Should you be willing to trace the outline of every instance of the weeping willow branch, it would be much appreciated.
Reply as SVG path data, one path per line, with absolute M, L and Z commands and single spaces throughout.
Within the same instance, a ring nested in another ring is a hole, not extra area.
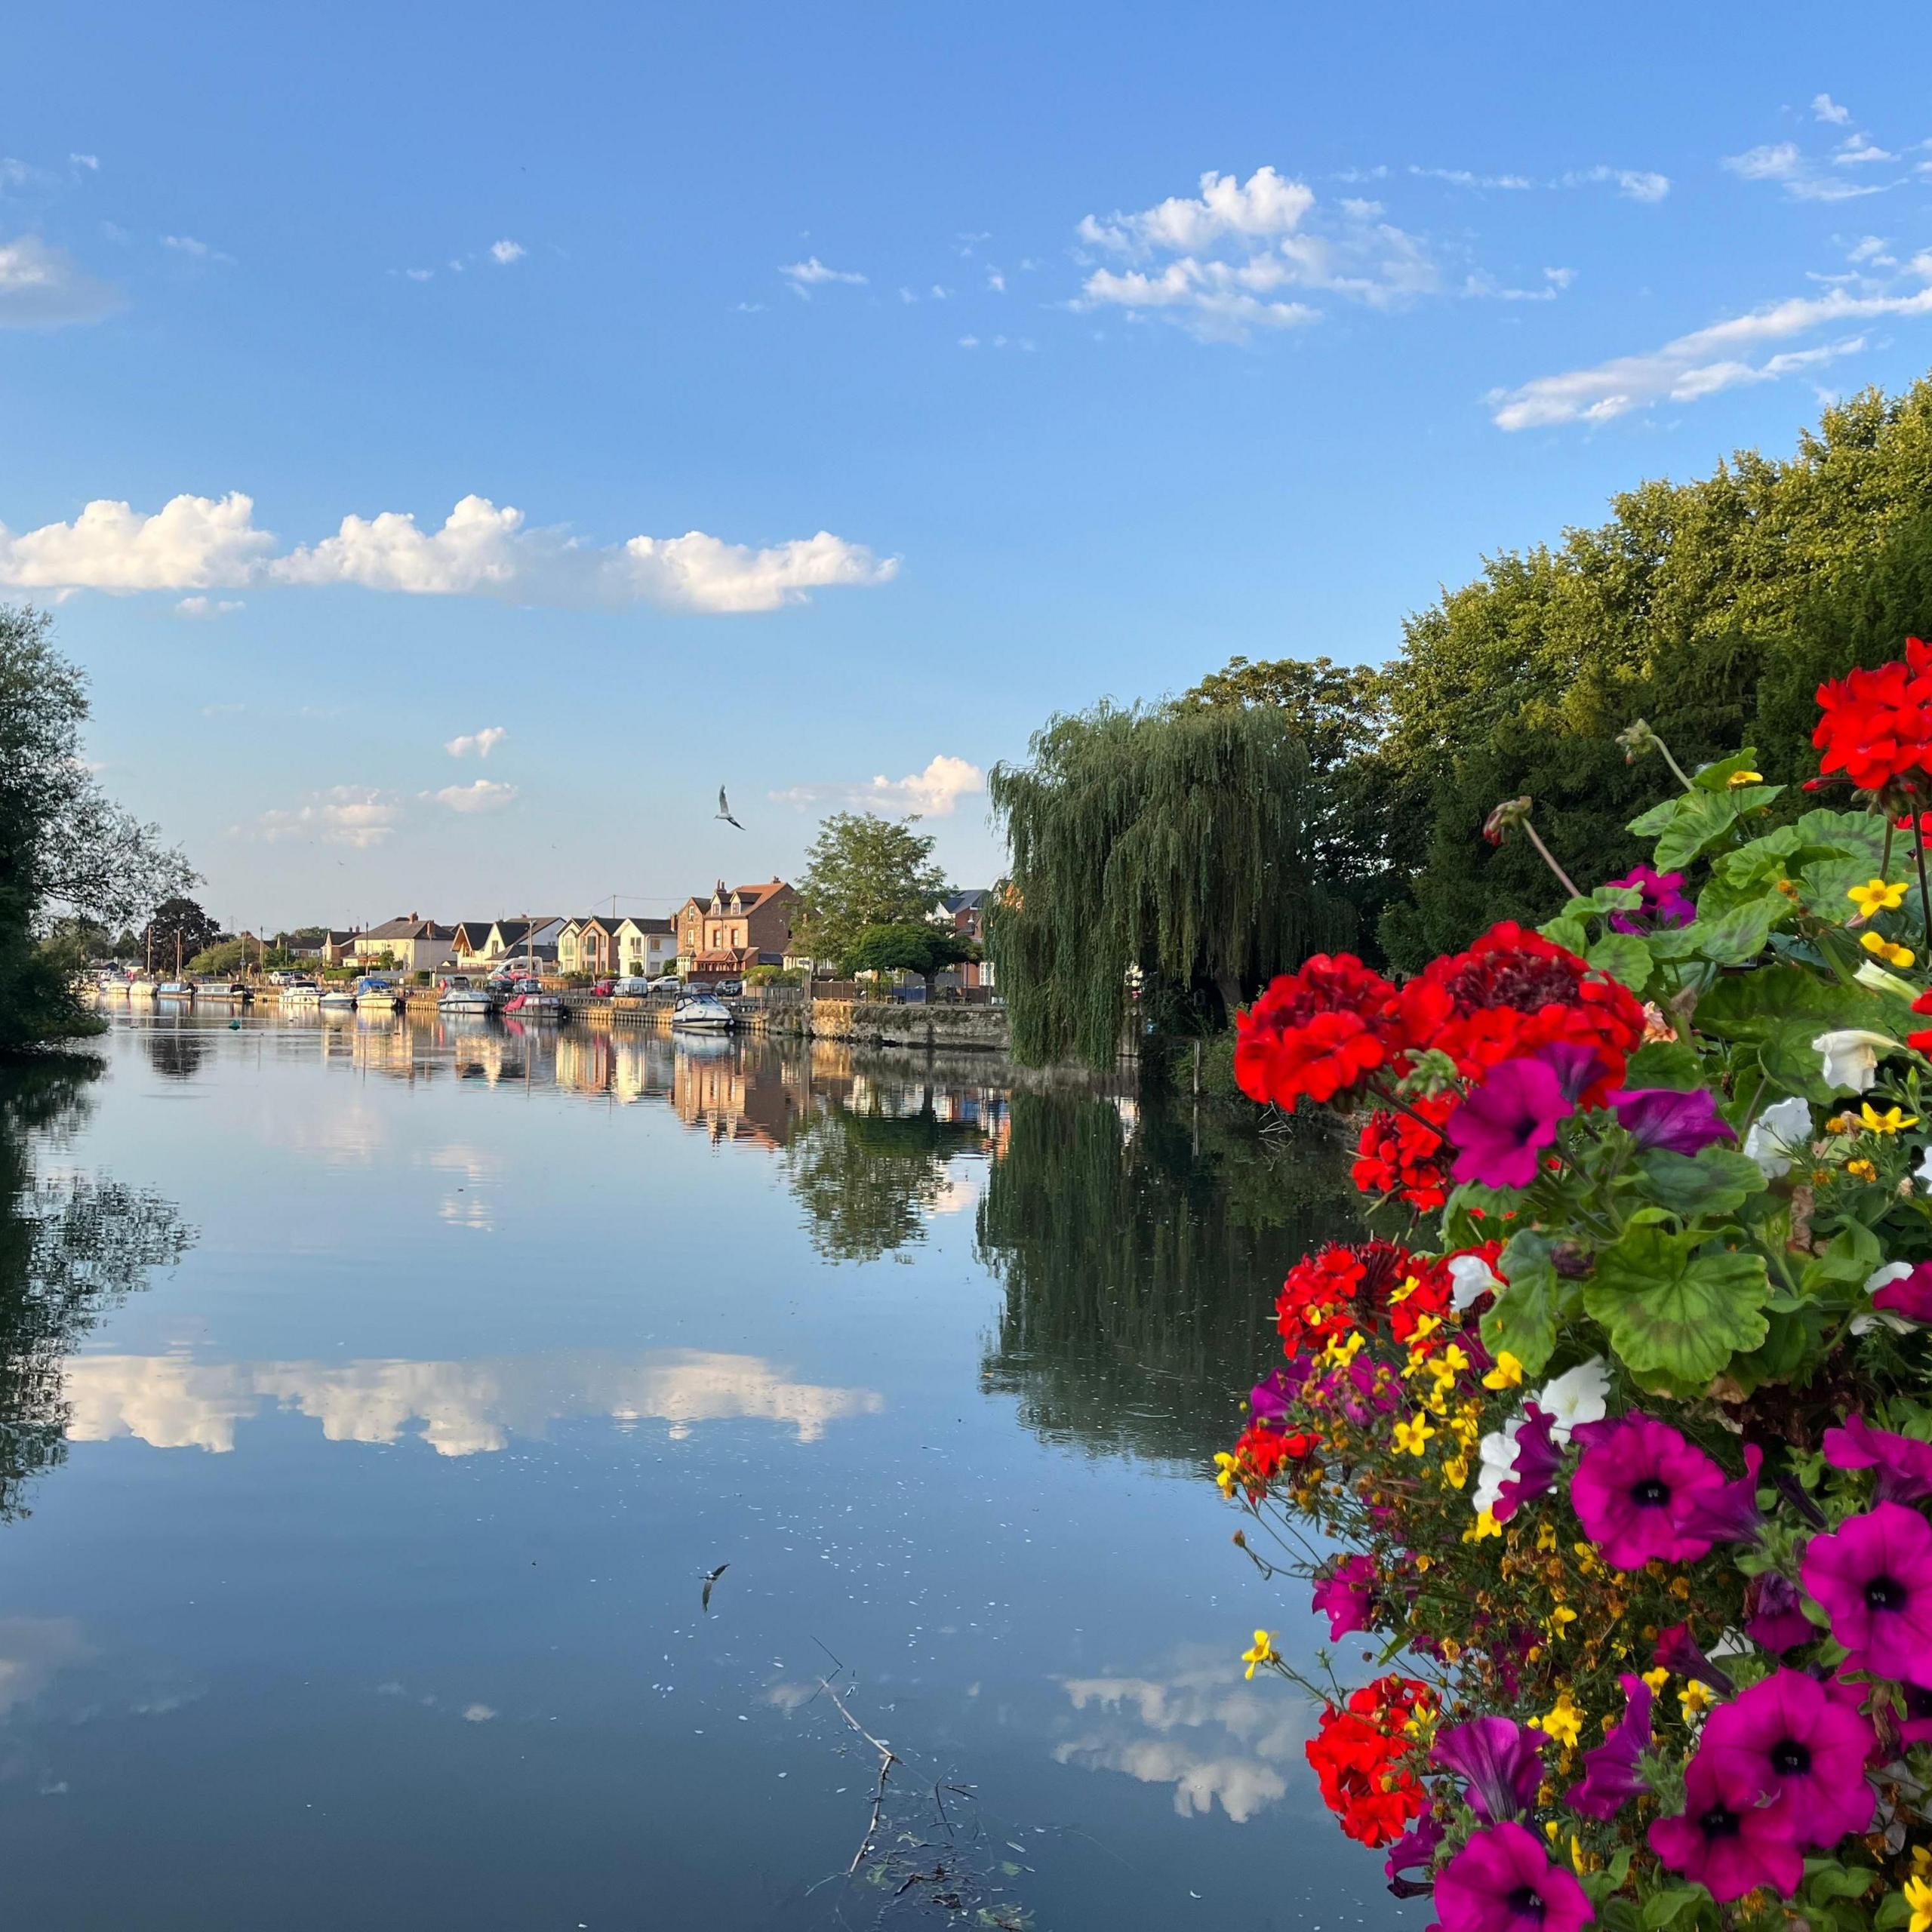
M 1054 718 L 1032 740 L 1029 764 L 995 767 L 989 781 L 993 808 L 1008 831 L 1013 860 L 1008 884 L 988 917 L 988 940 L 1011 1015 L 1015 1055 L 1032 1063 L 1075 1057 L 1102 1068 L 1113 1063 L 1127 1018 L 1132 972 L 1191 997 L 1211 994 L 1229 1013 L 1267 978 L 1317 950 L 1350 943 L 1353 910 L 1337 889 L 1323 851 L 1327 799 L 1291 720 L 1278 709 L 1119 708 L 1104 703 L 1084 715 Z

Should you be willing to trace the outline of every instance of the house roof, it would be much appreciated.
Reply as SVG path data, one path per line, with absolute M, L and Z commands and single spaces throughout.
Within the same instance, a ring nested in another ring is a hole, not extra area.
M 413 915 L 397 917 L 365 930 L 360 936 L 363 941 L 386 940 L 445 940 L 454 937 L 454 928 L 438 925 L 434 921 L 420 918 Z
M 961 891 L 947 896 L 940 901 L 943 909 L 951 914 L 961 911 L 982 909 L 993 897 L 990 889 L 980 888 Z
M 675 932 L 675 921 L 670 918 L 627 916 L 620 924 L 629 924 L 641 933 L 668 935 Z
M 721 893 L 715 888 L 713 896 L 698 902 L 707 912 L 714 898 L 727 903 L 734 896 L 741 901 L 743 913 L 752 912 L 780 893 L 790 889 L 786 881 L 776 878 L 768 881 L 722 888 Z

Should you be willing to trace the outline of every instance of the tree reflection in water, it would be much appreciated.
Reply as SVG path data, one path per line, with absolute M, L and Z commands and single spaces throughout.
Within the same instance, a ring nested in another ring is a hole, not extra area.
M 827 1260 L 869 1262 L 923 1238 L 926 1217 L 947 1195 L 949 1163 L 955 1155 L 982 1149 L 986 1139 L 978 1121 L 945 1118 L 936 1109 L 928 1089 L 921 1104 L 904 1112 L 835 1103 L 800 1120 L 785 1145 L 783 1157 L 790 1186 L 806 1214 L 808 1235 L 814 1250 Z
M 177 1020 L 172 1026 L 155 1022 L 143 1032 L 143 1041 L 154 1070 L 162 1077 L 186 1081 L 194 1078 L 209 1054 L 209 1042 L 202 1034 Z
M 1198 1122 L 1186 1108 L 1143 1111 L 1132 1119 L 1106 1100 L 1017 1092 L 1011 1100 L 1011 1137 L 977 1210 L 979 1253 L 1005 1288 L 996 1337 L 981 1364 L 984 1389 L 1017 1397 L 1022 1423 L 1046 1438 L 1078 1443 L 1091 1451 L 1191 1460 L 1208 1456 L 1238 1430 L 1245 1393 L 1269 1352 L 1267 1331 L 1275 1292 L 1294 1259 L 1327 1239 L 1356 1238 L 1361 1228 L 1342 1148 L 1316 1129 L 1266 1137 L 1204 1109 Z
M 62 1388 L 65 1359 L 103 1314 L 143 1282 L 149 1269 L 177 1262 L 194 1238 L 172 1205 L 153 1194 L 88 1176 L 45 1177 L 37 1164 L 40 1149 L 60 1142 L 86 1113 L 88 1084 L 100 1073 L 100 1063 L 88 1059 L 54 1058 L 0 1065 L 0 1522 L 26 1514 L 23 1494 L 32 1479 L 64 1460 L 68 1411 Z

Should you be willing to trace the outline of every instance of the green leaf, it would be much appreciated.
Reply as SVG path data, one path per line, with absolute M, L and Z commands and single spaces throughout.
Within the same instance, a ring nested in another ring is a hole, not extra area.
M 1526 1374 L 1537 1374 L 1545 1367 L 1555 1346 L 1558 1301 L 1561 1287 L 1554 1267 L 1552 1244 L 1542 1233 L 1527 1229 L 1512 1236 L 1500 1255 L 1497 1269 L 1507 1284 L 1480 1324 L 1482 1341 L 1493 1356 L 1506 1349 L 1521 1361 Z
M 1848 1866 L 1832 1858 L 1807 1858 L 1804 1862 L 1804 1893 L 1809 1901 L 1818 1902 L 1835 1899 L 1855 1899 L 1865 1896 L 1881 1875 L 1870 1867 Z
M 1700 1057 L 1694 1048 L 1675 1041 L 1658 1041 L 1642 1044 L 1629 1059 L 1624 1084 L 1628 1089 L 1667 1088 L 1676 1091 L 1690 1091 L 1705 1084 Z
M 1768 1328 L 1762 1307 L 1769 1291 L 1765 1263 L 1757 1254 L 1722 1251 L 1699 1254 L 1690 1251 L 1706 1237 L 1696 1231 L 1674 1235 L 1647 1225 L 1628 1229 L 1617 1245 L 1601 1255 L 1583 1296 L 1586 1310 L 1606 1329 L 1614 1349 L 1635 1375 L 1661 1374 L 1683 1385 L 1708 1385 L 1736 1354 L 1750 1352 L 1764 1341 Z
M 1700 915 L 1687 926 L 1666 930 L 1654 935 L 1650 943 L 1654 956 L 1662 960 L 1697 957 L 1725 965 L 1746 964 L 1755 960 L 1764 950 L 1771 929 L 1790 910 L 1790 902 L 1776 893 L 1738 903 L 1709 918 Z
M 1849 1220 L 1832 1238 L 1826 1248 L 1807 1263 L 1800 1277 L 1801 1286 L 1807 1294 L 1820 1294 L 1834 1287 L 1859 1289 L 1884 1261 L 1884 1251 L 1878 1236 L 1862 1223 Z
M 1724 794 L 1730 791 L 1730 780 L 1734 774 L 1743 771 L 1757 771 L 1757 754 L 1755 747 L 1746 747 L 1737 754 L 1701 766 L 1692 776 L 1691 786 L 1698 789 Z
M 1637 935 L 1611 932 L 1605 934 L 1589 947 L 1585 956 L 1590 964 L 1622 983 L 1633 992 L 1641 992 L 1651 976 L 1652 964 L 1651 949 L 1644 938 Z
M 1644 1903 L 1640 1921 L 1645 1932 L 1659 1932 L 1659 1929 L 1671 1924 L 1686 1909 L 1701 1903 L 1710 1896 L 1702 1885 L 1668 1887 L 1654 1894 Z
M 1583 918 L 1565 913 L 1549 921 L 1537 928 L 1540 934 L 1574 953 L 1582 955 L 1589 944 L 1588 927 Z
M 1818 1103 L 1829 1103 L 1836 1091 L 1827 1086 L 1823 1078 L 1821 1057 L 1813 1042 L 1823 1029 L 1816 1020 L 1798 1020 L 1781 1022 L 1759 1045 L 1759 1061 L 1764 1072 L 1771 1081 L 1786 1091 Z
M 1884 1016 L 1893 1008 L 1869 989 L 1823 977 L 1815 971 L 1796 964 L 1781 964 L 1721 979 L 1699 999 L 1694 1017 L 1698 1030 L 1723 1039 L 1764 1041 L 1794 1020 L 1814 1022 L 1810 1038 L 1827 1030 L 1854 1028 L 1884 1031 Z
M 1734 1213 L 1749 1197 L 1764 1189 L 1767 1180 L 1755 1161 L 1736 1150 L 1712 1145 L 1690 1157 L 1659 1147 L 1638 1155 L 1635 1164 L 1640 1176 L 1639 1192 L 1685 1218 Z

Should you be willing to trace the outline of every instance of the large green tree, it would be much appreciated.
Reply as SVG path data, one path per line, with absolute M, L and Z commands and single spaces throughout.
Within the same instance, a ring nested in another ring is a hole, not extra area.
M 1352 908 L 1321 872 L 1315 851 L 1319 785 L 1291 718 L 1277 705 L 1121 707 L 1105 703 L 1089 712 L 1053 718 L 1032 740 L 1027 764 L 996 766 L 989 780 L 993 804 L 1011 842 L 1011 877 L 988 914 L 988 943 L 1011 1012 L 1015 1054 L 1034 1063 L 1075 1056 L 1104 1066 L 1118 1054 L 1133 986 L 1165 1014 L 1178 1004 L 1226 1017 L 1269 977 L 1318 948 L 1347 943 L 1355 929 Z
M 927 920 L 869 927 L 863 930 L 840 961 L 840 970 L 844 973 L 906 971 L 918 974 L 924 981 L 927 999 L 931 1000 L 935 979 L 940 972 L 980 956 L 978 946 L 949 928 L 935 925 Z
M 933 861 L 934 838 L 916 831 L 917 816 L 897 821 L 875 814 L 841 812 L 826 819 L 808 854 L 808 866 L 798 883 L 799 904 L 794 921 L 794 943 L 824 958 L 838 959 L 848 952 L 866 928 L 922 921 L 947 889 L 946 872 Z
M 1623 870 L 1641 854 L 1623 826 L 1654 794 L 1657 773 L 1629 766 L 1616 737 L 1636 716 L 1646 717 L 1686 766 L 1750 743 L 1767 778 L 1789 783 L 1816 772 L 1809 739 L 1819 679 L 1897 655 L 1905 635 L 1932 628 L 1932 380 L 1892 398 L 1871 391 L 1830 409 L 1787 459 L 1745 452 L 1700 480 L 1651 481 L 1614 498 L 1610 520 L 1546 546 L 1493 557 L 1478 577 L 1408 621 L 1402 655 L 1386 675 L 1386 734 L 1358 768 L 1388 800 L 1389 858 L 1407 888 L 1381 921 L 1386 952 L 1411 968 L 1500 918 L 1546 918 L 1564 894 L 1526 841 L 1491 848 L 1480 835 L 1486 815 L 1503 798 L 1530 795 L 1543 835 L 1585 887 Z
M 215 947 L 223 937 L 219 922 L 192 898 L 177 894 L 158 905 L 143 933 L 144 944 L 155 971 L 174 972 L 178 961 L 184 965 Z
M 55 934 L 56 921 L 88 921 L 117 927 L 141 915 L 158 900 L 190 884 L 193 877 L 178 853 L 163 848 L 156 829 L 140 823 L 102 794 L 81 759 L 80 728 L 88 712 L 84 676 L 54 648 L 50 618 L 26 607 L 0 606 L 0 1051 L 96 1030 L 98 1024 L 75 999 L 72 985 L 85 948 L 75 937 L 87 929 L 72 922 Z

